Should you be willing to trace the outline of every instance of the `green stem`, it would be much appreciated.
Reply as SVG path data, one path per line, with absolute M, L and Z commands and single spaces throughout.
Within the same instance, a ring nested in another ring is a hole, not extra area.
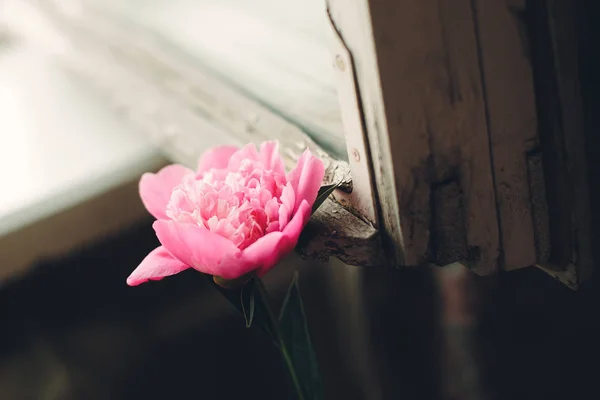
M 303 392 L 290 355 L 280 329 L 278 321 L 275 317 L 269 303 L 269 298 L 265 287 L 261 279 L 257 277 L 255 277 L 256 286 L 265 306 L 267 310 L 269 320 L 273 328 L 276 338 L 275 338 L 278 344 L 289 373 L 292 380 L 298 396 L 298 400 L 304 400 Z

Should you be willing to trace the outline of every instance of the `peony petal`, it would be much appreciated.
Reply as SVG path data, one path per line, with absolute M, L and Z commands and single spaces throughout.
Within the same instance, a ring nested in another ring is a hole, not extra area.
M 202 227 L 192 224 L 181 224 L 174 221 L 157 220 L 153 226 L 162 245 L 174 256 L 184 263 L 201 272 L 212 275 L 217 275 L 227 279 L 236 279 L 249 271 L 247 263 L 240 259 L 241 251 L 229 240 Z
M 295 193 L 295 204 L 293 212 L 294 214 L 304 199 L 312 208 L 321 185 L 324 175 L 324 166 L 322 161 L 312 155 L 308 148 L 300 158 L 297 165 L 288 175 L 288 179 Z
M 285 175 L 285 171 L 284 164 L 279 152 L 279 143 L 276 141 L 268 141 L 262 143 L 260 147 L 260 159 L 266 169 L 271 170 L 283 176 Z
M 242 257 L 249 265 L 259 266 L 257 273 L 260 278 L 269 271 L 286 255 L 291 252 L 296 245 L 300 234 L 308 222 L 311 214 L 311 207 L 307 201 L 303 201 L 300 205 L 295 215 L 287 225 L 283 231 L 270 233 L 264 236 L 243 250 Z
M 181 182 L 183 177 L 188 174 L 193 172 L 187 168 L 178 164 L 173 164 L 162 168 L 157 174 L 149 173 L 142 174 L 139 184 L 139 191 L 142 201 L 146 208 L 152 215 L 158 219 L 167 219 L 166 208 L 171 196 L 173 189 Z
M 286 186 L 283 188 L 281 198 L 280 196 L 281 204 L 279 211 L 279 225 L 281 230 L 286 226 L 289 221 L 292 214 L 292 210 L 294 209 L 295 201 L 295 196 L 294 191 L 289 181 Z
M 233 154 L 230 159 L 227 167 L 230 171 L 234 171 L 239 169 L 241 165 L 244 160 L 260 161 L 260 155 L 257 150 L 255 145 L 252 143 L 250 143 L 245 146 Z
M 131 286 L 136 286 L 150 280 L 160 280 L 165 277 L 173 275 L 183 271 L 189 268 L 189 266 L 174 258 L 163 246 L 159 246 L 147 255 L 139 265 L 127 279 L 127 284 Z
M 291 184 L 288 182 L 284 188 L 283 187 L 282 193 L 280 199 L 283 205 L 285 205 L 288 209 L 292 210 L 295 204 L 295 194 Z
M 233 154 L 239 150 L 239 148 L 235 146 L 218 146 L 220 147 L 215 147 L 204 152 L 200 158 L 198 163 L 197 172 L 199 174 L 203 172 L 212 168 L 221 169 L 227 168 L 230 159 Z

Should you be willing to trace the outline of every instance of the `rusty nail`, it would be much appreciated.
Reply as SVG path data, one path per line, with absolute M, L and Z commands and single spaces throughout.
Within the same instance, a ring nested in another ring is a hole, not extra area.
M 358 162 L 360 161 L 360 154 L 357 149 L 353 148 L 352 150 L 352 154 L 354 158 L 355 161 Z

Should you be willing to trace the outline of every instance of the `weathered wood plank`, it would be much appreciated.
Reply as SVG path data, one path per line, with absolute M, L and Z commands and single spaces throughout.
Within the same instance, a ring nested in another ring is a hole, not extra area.
M 160 146 L 167 151 L 174 160 L 193 167 L 199 155 L 209 146 L 226 143 L 239 144 L 277 139 L 281 143 L 283 157 L 287 167 L 292 167 L 307 146 L 324 161 L 326 168 L 325 184 L 342 182 L 341 190 L 352 191 L 352 181 L 348 164 L 333 158 L 309 138 L 300 128 L 207 73 L 162 48 L 142 34 L 137 35 L 135 31 L 122 31 L 120 27 L 101 19 L 71 21 L 48 8 L 48 19 L 69 39 L 72 50 L 60 55 L 65 66 L 99 92 L 135 126 L 155 138 Z M 303 251 L 302 245 L 298 250 L 315 258 L 323 259 L 333 255 L 350 264 L 372 266 L 380 251 L 377 231 L 371 224 L 353 214 L 336 202 L 329 198 L 313 217 L 302 244 L 311 250 Z
M 470 1 L 445 0 L 439 2 L 441 35 L 447 58 L 447 91 L 445 109 L 445 117 L 440 121 L 436 140 L 443 144 L 440 150 L 434 154 L 436 169 L 444 171 L 444 175 L 440 174 L 437 184 L 448 180 L 445 174 L 448 169 L 456 168 L 455 180 L 461 193 L 464 210 L 464 223 L 467 242 L 467 257 L 466 262 L 477 274 L 487 274 L 497 270 L 500 247 L 499 231 L 490 154 L 480 67 L 478 57 L 474 25 Z M 458 155 L 455 167 L 452 159 Z M 457 211 L 446 210 L 451 215 Z M 457 260 L 442 260 L 446 263 Z
M 540 122 L 540 138 L 546 176 L 547 198 L 548 202 L 550 254 L 548 258 L 539 262 L 540 267 L 569 286 L 577 288 L 579 284 L 589 277 L 593 269 L 591 238 L 591 209 L 583 123 L 579 58 L 578 50 L 580 46 L 578 12 L 579 3 L 566 0 L 551 0 L 544 2 L 530 2 L 528 10 L 531 36 L 536 45 L 532 52 L 532 56 Z
M 393 173 L 392 155 L 389 149 L 389 140 L 386 130 L 386 122 L 381 93 L 379 74 L 367 2 L 363 0 L 327 0 L 328 8 L 331 19 L 341 38 L 352 57 L 361 101 L 360 105 L 362 109 L 366 133 L 369 143 L 374 181 L 377 187 L 376 196 L 380 212 L 381 230 L 384 234 L 382 238 L 386 247 L 387 263 L 391 265 L 404 264 L 405 257 L 402 250 L 403 244 L 403 238 L 400 222 L 400 214 Z
M 324 0 L 308 0 L 285 2 L 278 0 L 155 0 L 151 1 L 85 0 L 80 2 L 90 14 L 103 14 L 122 24 L 142 27 L 146 34 L 164 42 L 191 57 L 206 70 L 226 81 L 298 124 L 308 129 L 315 140 L 339 156 L 345 156 L 344 137 L 336 94 L 334 72 L 329 63 L 329 50 L 327 44 L 326 15 L 324 11 Z
M 60 30 L 67 34 L 74 51 L 69 54 L 63 54 L 63 58 L 69 59 L 69 68 L 90 76 L 89 84 L 110 95 L 123 111 L 142 123 L 145 131 L 177 157 L 193 163 L 202 150 L 212 145 L 224 143 L 242 144 L 251 141 L 256 143 L 276 139 L 281 143 L 284 159 L 288 168 L 292 167 L 302 152 L 308 147 L 324 161 L 328 170 L 327 176 L 344 181 L 343 189 L 350 190 L 351 180 L 349 167 L 329 155 L 298 127 L 259 103 L 201 69 L 191 60 L 184 57 L 148 35 L 143 29 L 132 26 L 125 27 L 101 15 L 91 18 L 69 19 L 50 7 L 46 10 Z M 209 132 L 205 134 L 198 127 L 202 127 Z
M 378 224 L 377 208 L 375 202 L 374 184 L 372 175 L 372 160 L 365 132 L 363 115 L 360 100 L 359 90 L 356 83 L 354 65 L 352 58 L 333 22 L 329 18 L 330 39 L 332 50 L 332 60 L 334 65 L 338 96 L 345 134 L 347 151 L 349 155 L 349 163 L 353 178 L 353 189 L 351 193 L 346 193 L 339 191 L 334 195 L 341 204 L 356 210 L 357 214 L 374 224 Z
M 377 267 L 381 266 L 383 254 L 380 249 L 380 238 L 377 230 L 365 223 L 360 223 L 357 217 L 334 201 L 327 201 L 314 214 L 302 234 L 299 242 L 298 251 L 303 257 L 317 259 L 324 261 L 333 256 L 350 265 Z
M 573 226 L 572 231 L 574 246 L 571 261 L 577 268 L 576 281 L 580 284 L 591 276 L 594 268 L 594 261 L 592 255 L 592 242 L 590 188 L 587 163 L 580 76 L 579 49 L 581 39 L 579 35 L 580 20 L 578 21 L 580 3 L 567 0 L 549 0 L 548 5 L 548 17 L 551 25 L 551 35 L 553 39 L 558 85 L 558 92 L 562 110 L 563 134 L 567 156 L 565 168 L 568 172 L 571 185 L 572 195 L 571 217 Z
M 475 33 L 469 1 L 408 0 L 400 2 L 388 0 L 357 0 L 351 1 L 329 0 L 330 13 L 354 60 L 373 161 L 375 179 L 386 233 L 399 248 L 398 263 L 404 265 L 419 265 L 430 260 L 444 262 L 464 260 L 480 273 L 488 273 L 496 269 L 499 247 L 494 194 Z M 459 189 L 452 192 L 459 197 L 455 203 L 463 208 L 459 210 L 441 206 L 436 209 L 432 201 L 440 187 L 453 181 Z M 443 238 L 439 231 L 451 231 L 467 239 L 433 243 L 432 237 Z M 453 243 L 459 247 L 443 249 L 444 254 L 452 254 L 453 260 L 437 260 L 434 254 Z M 456 212 L 463 213 L 463 218 L 432 218 L 432 214 L 439 215 Z M 452 221 L 453 226 L 436 226 L 436 222 Z
M 485 89 L 489 133 L 494 165 L 495 185 L 502 234 L 503 258 L 503 267 L 508 270 L 533 265 L 537 258 L 534 240 L 535 232 L 531 212 L 532 207 L 530 190 L 538 188 L 530 188 L 528 177 L 528 153 L 538 149 L 538 130 L 532 72 L 529 58 L 529 43 L 524 17 L 524 1 L 492 0 L 475 0 L 474 5 L 474 14 L 482 67 L 482 76 Z M 538 198 L 544 200 L 544 193 Z M 542 171 L 537 169 L 534 174 Z

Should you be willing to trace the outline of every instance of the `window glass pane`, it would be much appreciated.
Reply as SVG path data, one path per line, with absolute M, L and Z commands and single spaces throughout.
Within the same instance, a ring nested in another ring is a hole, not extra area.
M 141 25 L 177 50 L 182 51 L 195 58 L 199 65 L 229 82 L 285 117 L 300 125 L 318 142 L 326 148 L 341 156 L 346 154 L 343 138 L 339 107 L 335 86 L 328 40 L 326 8 L 323 0 L 105 0 L 86 0 L 109 12 L 123 23 Z

